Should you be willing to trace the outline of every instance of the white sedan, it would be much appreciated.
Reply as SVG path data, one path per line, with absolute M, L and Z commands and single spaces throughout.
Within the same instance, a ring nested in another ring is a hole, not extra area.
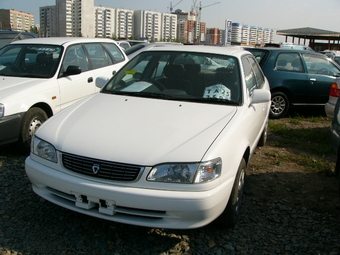
M 69 107 L 47 121 L 35 133 L 30 154 L 25 163 L 26 171 L 35 193 L 53 203 L 77 212 L 112 221 L 148 227 L 184 229 L 201 227 L 217 219 L 226 227 L 234 227 L 239 214 L 247 165 L 257 145 L 264 145 L 266 140 L 270 99 L 269 85 L 252 54 L 241 49 L 207 46 L 169 46 L 151 49 L 141 53 L 129 62 L 103 87 L 99 93 Z M 206 59 L 204 68 L 193 61 L 202 57 Z M 219 62 L 218 69 L 206 68 L 209 63 Z
M 0 145 L 19 142 L 22 149 L 29 151 L 31 139 L 37 128 L 47 119 L 75 102 L 100 91 L 95 84 L 97 77 L 104 77 L 108 79 L 128 61 L 125 54 L 113 40 L 100 38 L 50 37 L 48 38 L 37 38 L 15 41 L 0 49 Z

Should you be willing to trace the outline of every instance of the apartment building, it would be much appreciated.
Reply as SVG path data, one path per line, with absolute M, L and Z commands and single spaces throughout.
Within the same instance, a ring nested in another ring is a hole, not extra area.
M 161 15 L 162 21 L 161 25 L 162 33 L 161 31 L 162 34 L 161 39 L 162 37 L 162 41 L 173 41 L 177 39 L 177 16 L 173 14 L 166 13 L 162 13 L 162 17 Z
M 133 37 L 134 19 L 134 11 L 132 10 L 124 9 L 116 8 L 118 9 L 114 9 L 115 13 L 115 16 L 113 25 L 113 29 L 115 38 L 120 39 L 128 39 Z
M 232 44 L 243 45 L 251 45 L 253 46 L 271 42 L 273 40 L 274 30 L 272 29 L 253 26 L 251 26 L 244 24 L 233 22 L 232 25 L 232 35 L 231 40 Z
M 41 7 L 39 8 L 40 20 L 40 27 L 39 36 L 42 37 L 54 37 L 58 36 L 58 29 L 57 31 L 58 26 L 56 25 L 58 22 L 58 16 L 56 10 L 56 6 L 44 6 L 46 7 Z
M 29 13 L 21 12 L 23 11 L 18 11 L 11 9 L 10 10 L 6 9 L 0 9 L 0 29 L 4 30 L 8 30 L 25 31 L 30 31 L 31 27 L 34 26 L 34 15 Z
M 170 41 L 175 40 L 176 36 L 177 24 L 177 16 L 173 14 L 164 13 L 149 11 L 142 10 L 134 11 L 134 37 L 138 39 L 147 39 L 151 41 Z
M 221 44 L 221 38 L 220 29 L 216 28 L 208 28 L 206 31 L 206 44 L 214 45 L 218 45 Z

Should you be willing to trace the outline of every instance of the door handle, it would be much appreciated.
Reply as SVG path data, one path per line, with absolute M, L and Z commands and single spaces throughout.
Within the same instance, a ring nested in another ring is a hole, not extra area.
M 312 84 L 316 82 L 316 78 L 310 78 L 310 81 Z
M 89 83 L 93 82 L 93 77 L 89 77 L 87 81 Z

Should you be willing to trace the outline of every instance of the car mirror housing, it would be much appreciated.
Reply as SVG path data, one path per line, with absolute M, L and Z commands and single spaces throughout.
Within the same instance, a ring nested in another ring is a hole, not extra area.
M 271 95 L 270 91 L 266 90 L 258 89 L 256 89 L 252 91 L 251 98 L 251 104 L 264 103 L 269 102 L 271 99 Z
M 95 82 L 97 87 L 101 89 L 102 88 L 106 85 L 109 80 L 108 78 L 104 77 L 98 77 Z

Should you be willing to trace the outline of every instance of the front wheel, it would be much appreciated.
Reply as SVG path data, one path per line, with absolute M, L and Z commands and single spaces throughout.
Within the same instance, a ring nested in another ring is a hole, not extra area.
M 262 147 L 263 146 L 266 144 L 268 132 L 268 121 L 267 119 L 265 126 L 263 130 L 260 138 L 258 142 L 258 146 Z
M 235 226 L 239 215 L 243 198 L 244 185 L 245 181 L 246 169 L 246 163 L 244 159 L 243 158 L 239 166 L 233 186 L 231 194 L 227 205 L 224 211 L 219 217 L 216 221 L 226 228 L 231 228 Z
M 287 96 L 282 92 L 276 92 L 272 93 L 271 101 L 270 118 L 274 119 L 278 119 L 283 117 L 288 111 L 289 107 L 289 101 Z
M 29 152 L 30 148 L 30 144 L 33 136 L 36 131 L 42 124 L 44 122 L 48 119 L 46 112 L 39 108 L 35 107 L 34 107 L 29 110 L 28 110 L 24 116 L 21 129 L 20 140 L 19 140 L 21 148 L 26 152 Z

